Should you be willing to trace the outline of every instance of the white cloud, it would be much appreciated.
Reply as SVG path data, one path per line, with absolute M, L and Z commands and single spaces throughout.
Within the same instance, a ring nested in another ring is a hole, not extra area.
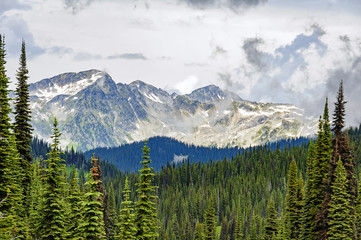
M 175 89 L 179 91 L 182 94 L 187 94 L 192 92 L 195 88 L 199 82 L 198 78 L 194 75 L 190 75 L 192 76 L 189 76 L 182 81 L 178 83 L 175 85 Z

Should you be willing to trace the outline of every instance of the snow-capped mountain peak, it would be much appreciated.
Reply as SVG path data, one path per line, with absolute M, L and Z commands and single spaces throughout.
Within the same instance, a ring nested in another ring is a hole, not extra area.
M 107 73 L 100 71 L 95 70 L 91 70 L 80 74 L 71 73 L 63 74 L 59 75 L 49 79 L 45 79 L 37 83 L 30 85 L 30 95 L 31 95 L 47 102 L 60 95 L 65 95 L 72 96 L 84 89 L 93 84 L 98 80 L 102 78 Z
M 213 85 L 208 86 L 198 89 L 187 95 L 170 94 L 163 90 L 138 80 L 129 84 L 115 83 L 107 73 L 96 70 L 74 73 L 65 73 L 30 85 L 30 93 L 34 132 L 39 138 L 50 139 L 53 116 L 57 117 L 62 135 L 62 146 L 75 146 L 83 150 L 99 147 L 110 147 L 134 141 L 144 140 L 153 136 L 165 136 L 175 138 L 182 141 L 199 145 L 226 146 L 239 146 L 246 147 L 285 138 L 314 135 L 317 128 L 317 119 L 310 118 L 304 115 L 303 110 L 293 105 L 268 103 L 260 103 L 243 100 L 236 94 Z

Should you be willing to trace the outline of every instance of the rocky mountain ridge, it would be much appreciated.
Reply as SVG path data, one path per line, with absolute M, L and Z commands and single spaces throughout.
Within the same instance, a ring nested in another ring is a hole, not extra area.
M 238 146 L 245 147 L 282 139 L 303 136 L 311 136 L 316 132 L 317 126 L 315 119 L 304 116 L 304 111 L 294 105 L 252 102 L 241 99 L 237 94 L 223 90 L 216 86 L 212 85 L 198 89 L 189 94 L 184 95 L 172 94 L 138 80 L 129 84 L 115 83 L 108 73 L 96 70 L 90 70 L 77 73 L 66 73 L 31 84 L 29 88 L 31 101 L 32 119 L 34 134 L 41 138 L 50 140 L 52 122 L 54 117 L 58 118 L 60 130 L 63 134 L 61 138 L 61 146 L 74 146 L 78 149 L 85 150 L 97 147 L 110 147 L 141 140 L 154 136 L 167 136 L 189 143 L 206 146 Z

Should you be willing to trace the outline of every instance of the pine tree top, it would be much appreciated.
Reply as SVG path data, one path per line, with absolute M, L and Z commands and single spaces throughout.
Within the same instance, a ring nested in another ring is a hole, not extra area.
M 342 129 L 344 128 L 345 124 L 344 120 L 345 116 L 345 104 L 348 102 L 344 100 L 343 80 L 341 80 L 338 92 L 337 99 L 335 103 L 335 108 L 333 116 L 333 126 L 332 130 L 336 136 L 342 135 Z

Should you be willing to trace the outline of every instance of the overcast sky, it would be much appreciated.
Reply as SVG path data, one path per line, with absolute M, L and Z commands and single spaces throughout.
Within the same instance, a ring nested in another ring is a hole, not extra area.
M 301 1 L 285 0 L 0 0 L 0 33 L 6 35 L 7 67 L 9 76 L 14 83 L 22 39 L 26 40 L 30 78 L 30 83 L 65 72 L 77 72 L 90 69 L 97 69 L 107 71 L 116 82 L 130 83 L 135 80 L 140 80 L 171 92 L 188 93 L 197 88 L 212 84 L 234 91 L 244 99 L 266 102 L 292 103 L 301 106 L 316 117 L 322 113 L 322 107 L 326 96 L 330 96 L 330 103 L 334 102 L 339 80 L 344 79 L 347 108 L 347 124 L 355 125 L 361 123 L 361 0 L 305 0 Z

